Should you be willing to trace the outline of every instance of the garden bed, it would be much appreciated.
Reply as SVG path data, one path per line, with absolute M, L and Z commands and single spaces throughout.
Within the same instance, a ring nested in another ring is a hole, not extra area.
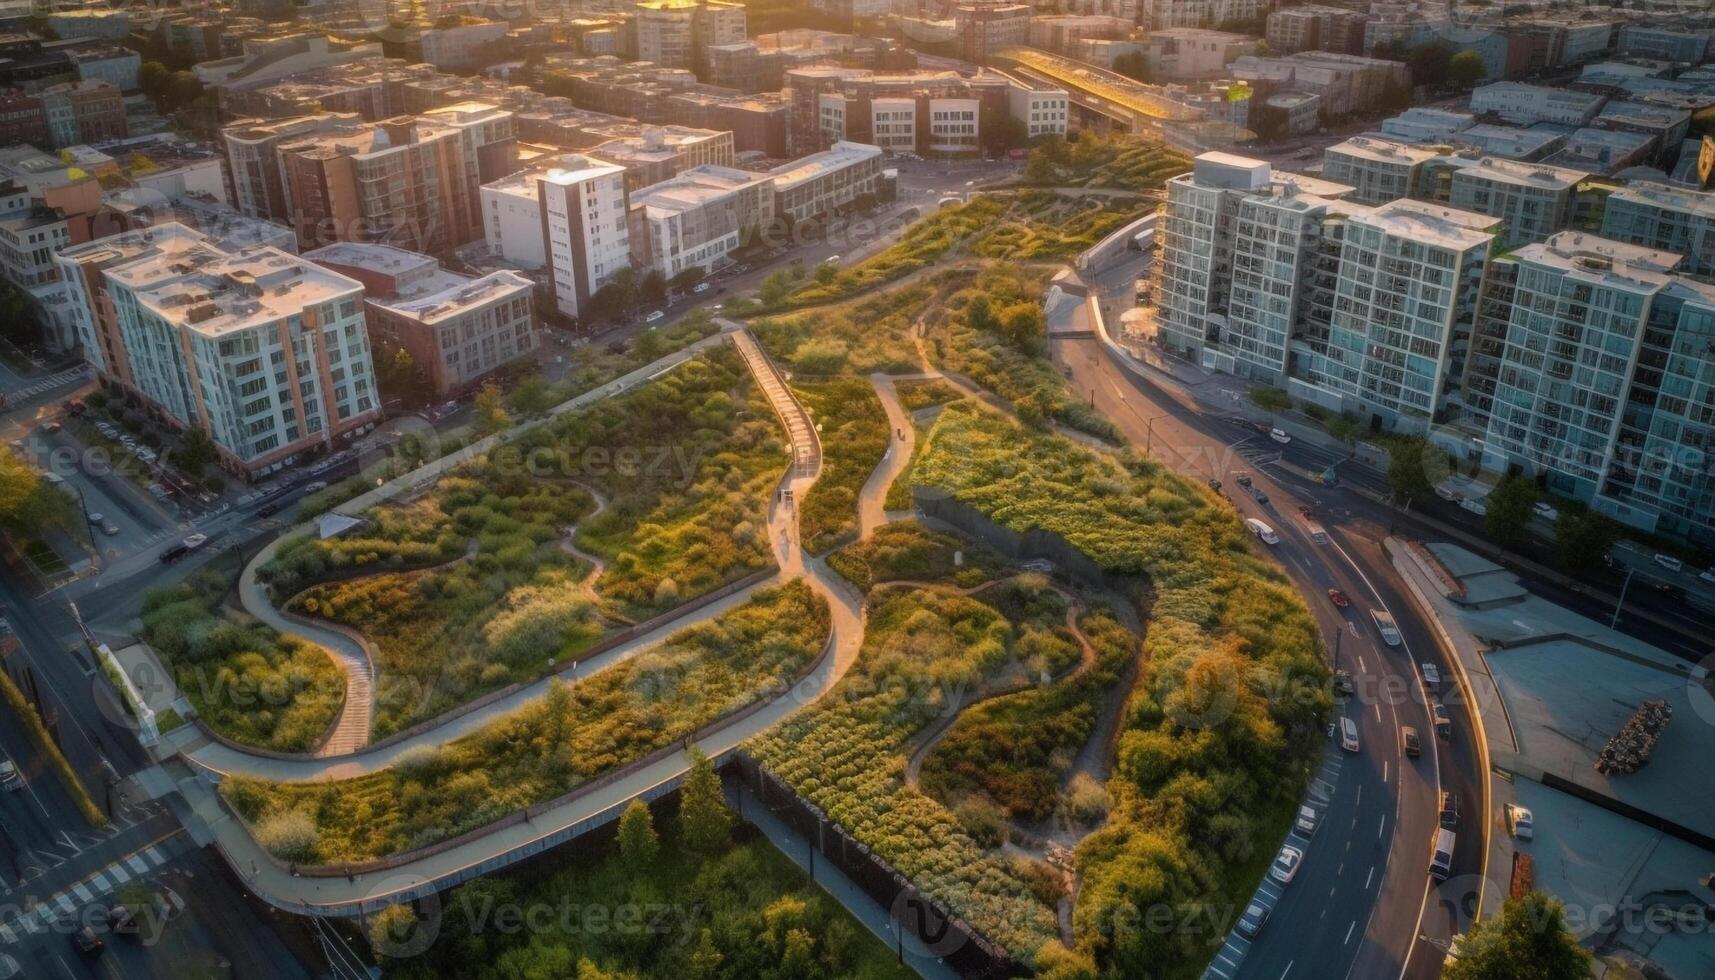
M 391 768 L 345 781 L 284 783 L 237 777 L 225 779 L 220 789 L 233 808 L 253 826 L 259 841 L 280 859 L 310 866 L 368 861 L 436 844 L 556 797 L 681 741 L 703 727 L 780 692 L 815 661 L 825 646 L 830 626 L 826 604 L 800 581 L 755 594 L 749 602 L 711 621 L 681 630 L 657 646 L 570 685 L 555 681 L 547 695 L 447 745 L 408 750 Z
M 810 413 L 823 444 L 835 448 L 824 456 L 818 479 L 798 504 L 799 538 L 811 554 L 820 554 L 856 535 L 858 527 L 858 501 L 861 490 L 888 450 L 891 435 L 886 414 L 867 379 L 849 377 L 826 381 L 794 383 L 793 390 Z
M 230 578 L 212 569 L 202 569 L 183 583 L 145 593 L 142 609 L 142 638 L 165 659 L 179 691 L 191 701 L 202 724 L 214 733 L 233 742 L 275 752 L 304 753 L 318 749 L 344 704 L 345 677 L 326 651 L 252 621 L 243 621 L 220 614 L 220 603 L 231 585 Z

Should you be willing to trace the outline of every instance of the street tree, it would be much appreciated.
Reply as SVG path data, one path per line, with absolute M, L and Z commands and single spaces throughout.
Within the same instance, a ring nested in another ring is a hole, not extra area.
M 1443 969 L 1442 980 L 1577 980 L 1590 976 L 1591 958 L 1566 928 L 1563 904 L 1535 889 L 1521 897 L 1506 899 L 1499 915 L 1475 923 L 1461 942 L 1457 959 L 1450 960 Z
M 511 419 L 504 405 L 502 395 L 497 385 L 492 381 L 487 381 L 483 386 L 474 402 L 474 426 L 478 434 L 484 436 L 500 431 L 511 424 Z
M 512 388 L 507 400 L 512 412 L 525 417 L 536 415 L 546 411 L 552 405 L 552 396 L 547 384 L 543 379 L 537 376 L 530 376 L 519 381 Z
M 647 805 L 640 800 L 633 799 L 620 818 L 617 834 L 619 847 L 622 855 L 634 871 L 643 871 L 652 865 L 659 851 L 659 839 L 653 823 L 652 813 Z
M 1516 550 L 1528 542 L 1528 525 L 1534 506 L 1540 498 L 1540 492 L 1534 482 L 1519 474 L 1507 474 L 1485 500 L 1485 528 L 1492 540 L 1504 547 Z
M 1447 67 L 1447 77 L 1453 86 L 1462 91 L 1469 90 L 1487 76 L 1487 68 L 1478 52 L 1469 49 L 1458 52 L 1449 59 Z
M 1619 525 L 1604 515 L 1591 511 L 1576 512 L 1565 508 L 1558 517 L 1555 530 L 1556 550 L 1560 571 L 1575 577 L 1584 577 L 1602 564 L 1603 559 L 1619 538 Z
M 707 756 L 700 749 L 692 748 L 691 765 L 680 791 L 679 819 L 681 836 L 689 850 L 707 855 L 715 853 L 727 844 L 732 818 L 723 798 L 719 777 Z
M 1406 437 L 1394 441 L 1389 447 L 1390 459 L 1387 471 L 1387 478 L 1391 491 L 1405 503 L 1428 497 L 1433 491 L 1426 464 L 1429 453 L 1438 452 L 1423 437 Z
M 185 432 L 180 446 L 173 455 L 175 465 L 189 478 L 193 480 L 199 479 L 204 471 L 216 458 L 216 448 L 211 438 L 201 428 L 191 428 Z

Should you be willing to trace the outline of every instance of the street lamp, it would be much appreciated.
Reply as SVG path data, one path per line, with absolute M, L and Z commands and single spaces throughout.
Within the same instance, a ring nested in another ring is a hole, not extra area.
M 1619 594 L 1610 623 L 1610 630 L 1616 629 L 1622 607 L 1631 581 L 1637 570 L 1635 566 L 1629 566 Z
M 1150 453 L 1152 449 L 1153 422 L 1161 419 L 1168 418 L 1171 413 L 1162 413 L 1146 419 L 1146 453 Z

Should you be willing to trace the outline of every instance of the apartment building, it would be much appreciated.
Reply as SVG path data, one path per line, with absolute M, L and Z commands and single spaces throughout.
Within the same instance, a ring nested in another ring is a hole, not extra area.
M 1470 104 L 1471 111 L 1479 115 L 1493 114 L 1508 122 L 1520 125 L 1547 123 L 1565 126 L 1581 127 L 1591 123 L 1607 100 L 1603 95 L 1569 89 L 1530 85 L 1517 82 L 1501 81 L 1473 89 Z
M 1423 174 L 1425 164 L 1444 156 L 1441 150 L 1361 136 L 1327 147 L 1324 153 L 1322 177 L 1353 188 L 1347 199 L 1361 204 L 1378 205 L 1400 198 L 1424 196 L 1425 181 Z
M 984 122 L 1014 112 L 1013 92 L 1020 84 L 994 72 L 965 77 L 950 71 L 880 74 L 864 69 L 813 67 L 787 72 L 787 93 L 792 109 L 792 144 L 795 153 L 809 153 L 841 141 L 875 144 L 890 152 L 966 155 L 981 151 Z M 1065 105 L 1046 107 L 1043 102 L 1065 101 L 1044 89 L 1040 97 L 1026 97 L 1017 104 L 1028 111 L 1033 102 L 1038 113 L 1053 113 L 1034 120 L 1039 127 L 1064 124 Z
M 1614 99 L 1606 103 L 1590 124 L 1599 129 L 1642 134 L 1650 137 L 1652 141 L 1650 153 L 1670 158 L 1677 153 L 1690 129 L 1691 112 L 1687 109 L 1655 104 Z
M 1355 54 L 1361 52 L 1366 16 L 1364 12 L 1340 7 L 1309 4 L 1279 9 L 1267 14 L 1266 39 L 1271 50 L 1280 54 L 1318 50 Z
M 1345 224 L 1340 253 L 1333 311 L 1325 344 L 1305 354 L 1297 375 L 1304 385 L 1337 397 L 1338 408 L 1386 430 L 1419 431 L 1442 415 L 1470 340 L 1479 294 L 1500 222 L 1493 218 L 1428 202 L 1401 199 L 1351 216 Z
M 1682 31 L 1642 24 L 1627 24 L 1619 29 L 1615 47 L 1618 54 L 1627 57 L 1653 59 L 1695 65 L 1700 64 L 1710 53 L 1711 35 L 1706 31 Z
M 1411 81 L 1408 67 L 1402 62 L 1322 51 L 1313 51 L 1278 57 L 1241 56 L 1230 63 L 1233 78 L 1251 83 L 1264 91 L 1300 91 L 1321 96 L 1326 113 L 1341 115 L 1373 109 L 1397 91 L 1409 88 Z
M 591 156 L 624 167 L 628 192 L 665 181 L 694 167 L 707 166 L 731 167 L 736 161 L 734 138 L 731 132 L 679 126 L 649 126 L 630 123 L 618 123 L 587 131 L 596 142 L 587 151 Z
M 355 134 L 361 127 L 361 121 L 355 113 L 322 113 L 272 120 L 250 118 L 237 120 L 222 129 L 222 145 L 226 158 L 234 208 L 243 214 L 276 221 L 290 221 L 278 150 L 281 144 L 305 137 L 331 133 Z
M 725 167 L 701 166 L 630 195 L 630 236 L 635 267 L 649 268 L 670 279 L 693 268 L 710 273 L 749 237 L 772 222 L 775 192 L 772 176 Z
M 509 113 L 489 106 L 458 105 L 417 117 L 398 117 L 349 133 L 321 133 L 281 142 L 277 148 L 288 215 L 306 248 L 338 241 L 382 242 L 425 252 L 445 251 L 484 236 L 478 190 L 485 172 L 502 173 L 509 169 L 501 162 L 516 152 Z
M 1601 232 L 1605 238 L 1684 256 L 1683 273 L 1692 276 L 1715 279 L 1715 193 L 1679 188 L 1657 183 L 1634 182 L 1608 195 Z
M 620 270 L 631 265 L 628 208 L 623 167 L 584 155 L 566 154 L 547 167 L 523 171 L 481 187 L 487 243 L 494 253 L 525 268 L 544 270 L 559 313 L 575 318 L 587 311 L 589 299 Z
M 372 347 L 384 356 L 403 348 L 426 373 L 433 394 L 439 399 L 468 389 L 504 365 L 528 354 L 538 346 L 533 299 L 534 286 L 529 279 L 513 271 L 496 271 L 476 278 L 447 271 L 432 257 L 382 244 L 341 242 L 305 253 L 304 258 L 363 283 L 366 293 L 367 324 Z M 383 392 L 391 398 L 402 393 Z
M 1414 143 L 1445 143 L 1454 140 L 1458 134 L 1472 127 L 1475 123 L 1475 117 L 1472 113 L 1415 106 L 1402 113 L 1384 120 L 1381 127 L 1382 135 L 1405 142 Z
M 1145 61 L 1149 78 L 1161 82 L 1212 79 L 1224 75 L 1228 65 L 1236 59 L 1257 50 L 1258 40 L 1253 36 L 1200 28 L 1171 28 L 1144 33 L 1135 42 Z
M 1580 185 L 1591 176 L 1586 172 L 1485 156 L 1473 166 L 1464 167 L 1452 172 L 1449 202 L 1453 207 L 1501 219 L 1503 223 L 1499 241 L 1503 247 L 1541 241 L 1572 226 L 1577 210 Z
M 848 207 L 862 195 L 873 195 L 879 191 L 884 151 L 878 146 L 841 141 L 824 151 L 807 156 L 771 171 L 775 193 L 774 213 L 794 222 L 817 218 Z
M 381 417 L 365 323 L 362 284 L 289 253 L 262 245 L 231 252 L 183 225 L 168 224 L 64 249 L 58 257 L 83 333 L 83 346 L 103 383 L 135 394 L 170 425 L 204 430 L 216 445 L 222 466 L 245 477 L 263 476 L 291 463 L 300 453 L 331 447 L 367 429 Z
M 1061 88 L 1039 84 L 1024 78 L 1014 78 L 1008 88 L 1008 99 L 1012 117 L 1023 124 L 1027 138 L 1033 140 L 1041 136 L 1065 135 L 1068 127 L 1069 93 Z
M 1032 12 L 1031 5 L 1007 0 L 962 0 L 951 7 L 956 43 L 962 59 L 979 64 L 988 62 L 997 51 L 1028 44 Z
M 1269 6 L 1264 0 L 1141 0 L 1139 7 L 1139 21 L 1145 30 L 1159 30 L 1180 27 L 1203 27 L 1236 22 L 1256 22 L 1267 13 Z
M 667 68 L 692 69 L 704 65 L 704 53 L 709 46 L 743 42 L 746 37 L 746 16 L 743 4 L 714 0 L 644 0 L 635 4 L 632 13 L 632 26 L 637 59 Z

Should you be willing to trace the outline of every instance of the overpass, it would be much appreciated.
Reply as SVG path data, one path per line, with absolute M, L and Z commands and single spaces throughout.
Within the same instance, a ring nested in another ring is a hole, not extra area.
M 1192 122 L 1204 118 L 1203 113 L 1160 95 L 1155 88 L 1107 69 L 1030 47 L 1008 47 L 993 54 L 995 60 L 1010 63 L 1062 86 L 1083 105 L 1105 114 L 1130 122 L 1134 131 L 1140 132 L 1159 127 L 1162 122 Z

